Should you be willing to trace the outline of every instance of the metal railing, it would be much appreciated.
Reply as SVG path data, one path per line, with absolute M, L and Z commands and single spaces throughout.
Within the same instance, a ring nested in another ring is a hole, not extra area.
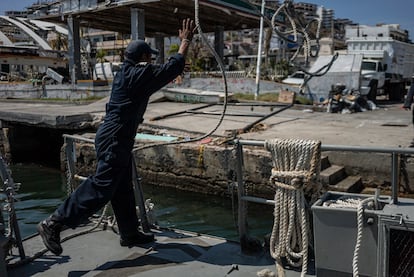
M 192 78 L 205 78 L 218 77 L 222 77 L 222 72 L 220 71 L 208 71 L 206 72 L 190 72 L 191 79 Z M 226 77 L 229 78 L 246 78 L 247 74 L 246 71 L 242 70 L 240 71 L 225 71 Z
M 86 176 L 82 176 L 75 173 L 76 171 L 76 141 L 84 142 L 94 144 L 94 140 L 86 138 L 81 136 L 73 135 L 67 135 L 63 135 L 65 143 L 65 152 L 67 160 L 68 174 L 67 178 L 75 179 L 81 181 L 85 180 Z M 150 227 L 146 211 L 145 203 L 141 181 L 141 179 L 137 173 L 137 168 L 135 163 L 135 159 L 133 157 L 132 162 L 132 183 L 134 187 L 134 194 L 136 202 L 139 208 L 139 212 L 140 222 L 144 232 L 150 232 Z
M 243 146 L 258 146 L 265 147 L 265 141 L 245 140 L 237 139 L 233 141 L 236 148 L 236 169 L 238 193 L 239 204 L 238 211 L 238 220 L 239 236 L 241 241 L 247 237 L 247 220 L 246 216 L 247 202 L 253 202 L 263 204 L 274 205 L 276 201 L 257 197 L 249 196 L 245 194 L 243 175 Z M 381 153 L 390 155 L 391 179 L 391 185 L 392 195 L 390 204 L 398 204 L 398 182 L 399 170 L 398 155 L 414 155 L 414 148 L 383 147 L 354 146 L 336 145 L 321 145 L 321 151 L 350 152 Z
M 264 147 L 266 141 L 243 140 L 237 139 L 231 142 L 235 145 L 236 153 L 236 160 L 235 167 L 237 181 L 239 205 L 238 210 L 238 221 L 239 235 L 241 239 L 246 237 L 247 233 L 247 217 L 245 212 L 247 207 L 247 202 L 253 202 L 263 204 L 274 205 L 275 201 L 273 200 L 251 196 L 245 194 L 243 176 L 243 146 L 255 146 Z M 414 155 L 414 148 L 382 147 L 352 146 L 338 145 L 321 145 L 321 151 L 350 152 L 375 153 L 390 154 L 391 182 L 391 186 L 392 194 L 390 204 L 398 204 L 398 184 L 399 168 L 398 163 L 399 155 Z M 64 135 L 66 146 L 66 153 L 68 160 L 68 166 L 73 178 L 81 180 L 85 177 L 74 174 L 75 170 L 76 155 L 75 146 L 75 141 L 81 141 L 89 143 L 94 143 L 94 139 L 89 139 L 81 136 L 71 135 Z M 146 229 L 149 229 L 146 216 L 145 211 L 142 187 L 137 177 L 134 181 L 137 202 L 140 207 L 140 211 L 145 213 L 140 215 Z

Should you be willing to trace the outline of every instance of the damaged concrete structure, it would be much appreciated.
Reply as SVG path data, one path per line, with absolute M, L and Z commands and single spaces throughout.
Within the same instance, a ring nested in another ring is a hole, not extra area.
M 72 82 L 82 80 L 81 63 L 81 44 L 80 27 L 86 27 L 96 29 L 113 31 L 123 34 L 130 34 L 131 39 L 153 38 L 155 42 L 154 48 L 164 49 L 164 37 L 177 36 L 180 20 L 186 18 L 194 18 L 194 1 L 181 0 L 177 1 L 143 0 L 112 0 L 108 1 L 98 0 L 64 0 L 56 2 L 43 4 L 34 12 L 34 16 L 39 19 L 60 24 L 67 24 L 68 28 L 69 56 L 69 71 Z M 204 32 L 214 32 L 216 40 L 215 45 L 216 51 L 222 56 L 224 51 L 223 34 L 224 30 L 237 30 L 249 28 L 257 28 L 259 17 L 251 6 L 242 1 L 216 1 L 202 0 L 199 7 L 200 21 Z M 161 50 L 160 61 L 162 62 L 165 58 Z

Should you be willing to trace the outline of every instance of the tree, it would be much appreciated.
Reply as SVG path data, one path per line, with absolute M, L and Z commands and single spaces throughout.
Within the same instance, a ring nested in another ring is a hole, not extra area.
M 101 49 L 99 49 L 96 54 L 96 58 L 97 62 L 98 62 L 102 63 L 106 61 L 105 57 L 107 56 L 107 52 L 105 50 Z

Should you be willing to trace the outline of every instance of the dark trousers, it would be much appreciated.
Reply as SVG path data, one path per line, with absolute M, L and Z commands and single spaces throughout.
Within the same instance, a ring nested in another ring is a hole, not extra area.
M 136 207 L 132 182 L 132 164 L 131 160 L 122 167 L 115 166 L 99 158 L 96 172 L 94 176 L 90 176 L 80 184 L 80 185 L 56 210 L 55 214 L 62 223 L 67 226 L 73 228 L 77 227 L 81 222 L 101 209 L 110 201 L 116 218 L 121 236 L 126 236 L 137 231 L 138 225 L 138 218 L 136 212 Z

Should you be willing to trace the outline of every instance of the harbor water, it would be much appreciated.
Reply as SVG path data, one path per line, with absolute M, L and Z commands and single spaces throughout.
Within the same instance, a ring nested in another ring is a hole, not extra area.
M 152 200 L 157 221 L 159 226 L 181 229 L 189 231 L 223 237 L 230 240 L 238 240 L 237 225 L 237 200 L 230 197 L 220 197 L 175 190 L 171 188 L 148 186 L 144 186 L 144 198 Z M 36 233 L 36 224 L 53 212 L 58 205 L 64 200 L 67 194 L 67 189 L 65 175 L 57 169 L 33 164 L 16 164 L 11 166 L 12 174 L 15 183 L 22 183 L 17 195 L 17 201 L 15 205 L 21 234 L 23 238 Z M 267 205 L 249 204 L 248 214 L 249 234 L 262 240 L 263 236 L 271 232 L 273 221 L 273 207 Z M 5 196 L 1 195 L 3 201 Z M 6 218 L 7 213 L 3 213 Z

